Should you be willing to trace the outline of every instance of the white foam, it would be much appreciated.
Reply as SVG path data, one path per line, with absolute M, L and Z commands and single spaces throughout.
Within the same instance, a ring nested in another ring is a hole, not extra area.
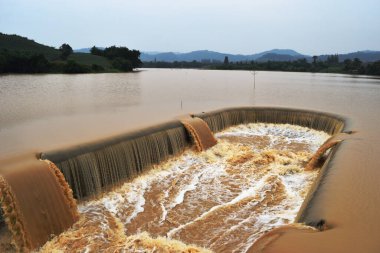
M 129 193 L 127 198 L 129 202 L 135 202 L 134 210 L 130 216 L 125 220 L 126 224 L 130 223 L 138 214 L 144 211 L 145 200 L 144 195 L 145 192 L 148 187 L 148 183 L 146 182 L 142 181 L 140 185 L 135 192 L 133 192 Z
M 233 127 L 221 132 L 216 134 L 217 137 L 228 136 L 240 136 L 244 137 L 255 136 L 266 136 L 270 138 L 270 142 L 272 147 L 277 143 L 279 138 L 281 138 L 286 142 L 290 143 L 292 142 L 305 143 L 311 145 L 311 152 L 315 152 L 318 148 L 329 136 L 328 134 L 321 131 L 314 130 L 304 127 L 287 124 L 276 124 L 254 123 L 255 124 L 240 125 L 236 127 Z
M 190 191 L 195 190 L 198 183 L 199 183 L 199 179 L 202 174 L 203 173 L 195 174 L 191 181 L 190 184 L 186 185 L 177 195 L 175 198 L 173 203 L 171 203 L 170 207 L 171 209 L 180 204 L 183 202 L 185 194 Z
M 159 202 L 162 212 L 159 222 L 164 222 L 171 211 L 176 207 L 184 203 L 192 205 L 196 208 L 200 200 L 211 199 L 216 205 L 202 212 L 199 216 L 192 220 L 187 220 L 177 227 L 167 232 L 167 237 L 171 238 L 184 228 L 203 219 L 222 208 L 234 205 L 248 198 L 257 197 L 247 205 L 247 209 L 258 203 L 265 197 L 266 192 L 271 186 L 266 180 L 273 175 L 278 177 L 284 185 L 287 198 L 277 205 L 268 207 L 261 213 L 257 214 L 238 216 L 245 211 L 240 209 L 236 214 L 231 214 L 231 219 L 236 219 L 236 223 L 223 233 L 228 237 L 229 232 L 239 229 L 252 229 L 252 233 L 247 240 L 249 245 L 264 232 L 274 227 L 282 225 L 292 221 L 295 217 L 298 210 L 304 200 L 302 194 L 304 187 L 309 185 L 317 174 L 313 172 L 281 174 L 287 168 L 280 162 L 268 164 L 268 172 L 264 176 L 259 173 L 257 175 L 249 174 L 249 168 L 244 166 L 253 166 L 252 163 L 242 164 L 242 174 L 227 172 L 227 160 L 242 151 L 234 144 L 220 141 L 217 145 L 205 152 L 198 154 L 188 150 L 181 156 L 159 166 L 142 176 L 124 185 L 118 190 L 112 192 L 97 202 L 78 207 L 82 213 L 90 210 L 89 206 L 99 204 L 103 206 L 111 213 L 116 216 L 127 208 L 131 211 L 127 218 L 123 218 L 123 223 L 127 224 L 137 217 L 139 213 L 144 212 L 145 201 L 144 194 L 156 183 L 169 186 L 163 190 Z M 270 143 L 268 149 L 272 148 L 279 143 L 290 143 L 294 142 L 308 144 L 309 152 L 313 152 L 329 137 L 327 134 L 301 127 L 289 125 L 259 124 L 241 125 L 216 134 L 217 137 L 228 136 L 268 136 Z M 170 191 L 171 193 L 170 182 L 180 175 L 187 176 L 186 184 L 175 184 L 177 194 L 171 200 Z M 233 184 L 225 186 L 226 179 L 235 180 Z M 245 246 L 240 245 L 246 252 Z M 234 184 L 240 184 L 236 188 Z
M 103 204 L 105 208 L 109 211 L 114 214 L 117 214 L 118 208 L 118 204 L 122 202 L 123 200 L 123 196 L 119 193 L 115 193 L 117 194 L 114 194 L 108 198 L 104 198 L 103 200 Z
M 203 213 L 198 217 L 196 219 L 171 230 L 167 233 L 167 237 L 170 238 L 176 233 L 182 229 L 193 223 L 203 219 L 212 213 L 221 208 L 231 205 L 235 204 L 248 197 L 254 196 L 258 191 L 259 189 L 265 187 L 265 183 L 266 179 L 270 176 L 266 176 L 259 181 L 256 186 L 242 191 L 240 194 L 231 201 L 213 207 L 207 211 Z

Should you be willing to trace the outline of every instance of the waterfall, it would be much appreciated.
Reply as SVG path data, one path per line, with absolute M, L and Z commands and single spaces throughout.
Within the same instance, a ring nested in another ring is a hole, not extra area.
M 316 130 L 320 130 L 332 135 L 340 132 L 343 128 L 345 120 L 337 115 L 312 111 L 298 109 L 278 108 L 256 107 L 243 107 L 239 108 L 230 108 L 194 115 L 204 120 L 213 132 L 217 132 L 234 125 L 252 123 L 266 123 L 289 124 L 303 126 Z
M 59 169 L 57 169 L 53 163 L 28 158 L 9 164 L 3 163 L 0 170 L 0 200 L 4 218 L 7 225 L 12 234 L 13 241 L 18 251 L 23 252 L 32 250 L 42 245 L 54 235 L 58 235 L 75 223 L 78 219 L 76 203 L 72 196 L 72 192 Z
M 197 117 L 193 117 L 195 118 L 190 118 L 182 119 L 181 121 L 182 123 L 193 138 L 195 144 L 198 151 L 203 151 L 215 145 L 217 142 L 214 136 L 206 122 L 201 119 Z
M 74 193 L 75 198 L 81 199 L 99 194 L 105 189 L 128 179 L 132 179 L 152 166 L 161 162 L 174 155 L 178 155 L 191 145 L 191 139 L 185 128 L 178 119 L 167 123 L 129 133 L 112 138 L 61 150 L 42 153 L 41 158 L 53 161 L 63 173 Z M 267 123 L 285 123 L 303 126 L 333 134 L 342 131 L 344 124 L 344 120 L 335 115 L 325 113 L 295 109 L 254 107 L 245 107 L 243 108 L 232 108 L 192 115 L 205 121 L 208 126 L 196 119 L 192 120 L 197 125 L 198 137 L 208 139 L 199 145 L 209 146 L 214 142 L 209 134 L 207 138 L 203 136 L 209 129 L 213 132 L 218 132 L 230 126 L 241 124 L 262 122 Z
M 107 189 L 135 177 L 153 166 L 181 153 L 191 145 L 191 136 L 200 151 L 206 149 L 216 143 L 211 131 L 217 132 L 234 125 L 252 123 L 278 123 L 298 125 L 317 130 L 321 130 L 332 135 L 342 131 L 346 120 L 338 116 L 331 114 L 304 110 L 280 108 L 246 107 L 244 108 L 232 108 L 193 115 L 197 118 L 183 120 L 184 125 L 178 120 L 107 139 L 80 145 L 66 149 L 41 153 L 40 158 L 45 161 L 30 159 L 26 162 L 0 163 L 0 200 L 4 218 L 13 235 L 14 241 L 20 251 L 26 251 L 36 248 L 49 240 L 52 234 L 58 234 L 70 227 L 78 218 L 75 201 L 72 196 L 78 199 L 82 199 L 97 195 Z M 314 187 L 306 199 L 298 215 L 297 222 L 303 222 L 307 208 L 324 173 L 324 168 Z
M 41 158 L 51 160 L 58 166 L 65 176 L 74 193 L 74 197 L 81 199 L 99 194 L 105 189 L 113 186 L 138 175 L 148 169 L 154 164 L 158 164 L 173 155 L 177 155 L 190 145 L 189 137 L 184 128 L 180 122 L 170 122 L 168 123 L 134 132 L 113 138 L 54 152 L 49 152 L 41 154 Z

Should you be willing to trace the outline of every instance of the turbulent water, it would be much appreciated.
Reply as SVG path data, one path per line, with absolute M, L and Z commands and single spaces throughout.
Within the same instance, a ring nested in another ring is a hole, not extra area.
M 330 228 L 324 233 L 292 235 L 281 237 L 265 252 L 308 252 L 312 253 L 325 252 L 378 252 L 380 248 L 380 221 L 378 213 L 380 206 L 380 169 L 380 149 L 379 118 L 380 98 L 380 79 L 376 77 L 332 74 L 272 72 L 258 71 L 256 77 L 256 89 L 253 88 L 253 77 L 250 71 L 224 71 L 149 69 L 137 73 L 119 74 L 53 75 L 0 75 L 0 159 L 26 152 L 39 152 L 90 141 L 170 120 L 181 114 L 205 112 L 226 107 L 247 106 L 274 106 L 307 109 L 338 114 L 348 118 L 347 130 L 357 130 L 351 139 L 343 142 L 339 147 L 308 209 L 307 219 L 312 221 L 324 219 Z
M 88 251 L 119 250 L 123 249 L 133 252 L 141 252 L 145 250 L 172 250 L 185 249 L 191 252 L 205 251 L 226 252 L 245 252 L 255 239 L 270 229 L 293 221 L 311 184 L 317 175 L 317 171 L 305 172 L 303 168 L 312 155 L 329 136 L 325 133 L 290 125 L 250 124 L 233 127 L 217 134 L 218 144 L 204 152 L 200 153 L 190 150 L 156 167 L 142 176 L 108 193 L 96 200 L 82 203 L 79 207 L 81 219 L 73 228 L 47 243 L 41 251 L 49 252 L 54 249 L 70 251 Z

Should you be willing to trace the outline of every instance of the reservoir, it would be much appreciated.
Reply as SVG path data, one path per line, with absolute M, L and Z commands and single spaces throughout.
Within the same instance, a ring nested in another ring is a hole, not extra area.
M 46 151 L 104 138 L 170 120 L 185 114 L 205 112 L 226 107 L 247 106 L 265 106 L 307 109 L 340 115 L 348 119 L 348 130 L 358 131 L 352 137 L 342 143 L 310 207 L 309 216 L 325 220 L 330 229 L 318 234 L 289 234 L 278 239 L 267 252 L 284 252 L 288 251 L 297 252 L 375 252 L 380 249 L 380 243 L 377 238 L 380 231 L 380 220 L 377 215 L 380 205 L 379 167 L 380 139 L 378 128 L 380 121 L 380 80 L 372 77 L 326 74 L 269 72 L 257 72 L 255 89 L 252 72 L 242 71 L 228 71 L 143 69 L 139 72 L 124 74 L 47 75 L 6 75 L 0 77 L 0 158 L 5 158 L 25 153 Z

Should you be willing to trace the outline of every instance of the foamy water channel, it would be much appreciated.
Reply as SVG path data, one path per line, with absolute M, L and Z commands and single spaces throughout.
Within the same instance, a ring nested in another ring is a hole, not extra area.
M 235 126 L 217 134 L 218 144 L 205 152 L 197 153 L 192 150 L 186 150 L 183 154 L 155 167 L 147 173 L 106 194 L 99 199 L 79 204 L 81 219 L 68 231 L 53 239 L 45 245 L 42 251 L 60 250 L 86 252 L 108 251 L 141 252 L 175 252 L 183 250 L 187 252 L 245 252 L 260 235 L 273 228 L 285 224 L 292 223 L 318 171 L 303 171 L 304 167 L 312 155 L 330 135 L 299 126 L 266 124 L 259 123 Z

